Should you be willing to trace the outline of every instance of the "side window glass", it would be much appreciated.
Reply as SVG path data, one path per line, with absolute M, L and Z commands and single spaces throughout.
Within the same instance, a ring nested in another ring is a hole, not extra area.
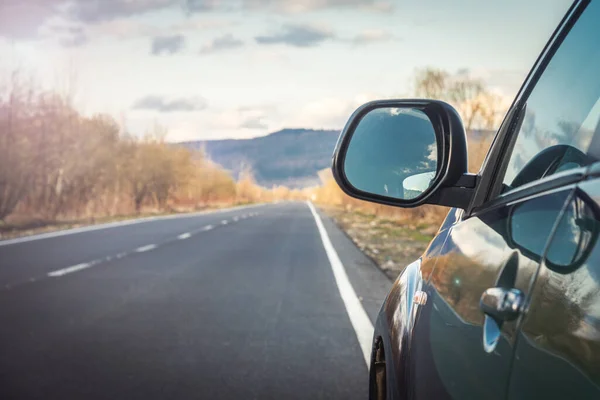
M 600 48 L 597 43 L 600 38 L 600 2 L 591 2 L 569 33 L 546 68 L 526 102 L 522 112 L 520 126 L 503 181 L 503 192 L 556 173 L 587 165 L 598 160 L 598 150 L 594 138 L 597 131 L 600 113 Z

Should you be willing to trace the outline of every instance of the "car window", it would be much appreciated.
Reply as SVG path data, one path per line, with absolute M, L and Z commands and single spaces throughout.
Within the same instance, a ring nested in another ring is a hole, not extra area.
M 600 2 L 591 2 L 567 36 L 548 65 L 525 103 L 520 116 L 520 126 L 503 180 L 503 192 L 556 173 L 590 164 L 599 158 L 593 142 L 600 115 L 600 48 L 597 43 L 600 36 L 600 25 L 596 24 L 600 17 Z

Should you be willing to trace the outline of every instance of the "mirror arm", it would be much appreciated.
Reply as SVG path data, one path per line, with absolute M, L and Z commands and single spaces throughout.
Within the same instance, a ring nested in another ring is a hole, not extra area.
M 427 199 L 426 203 L 462 209 L 466 209 L 469 205 L 473 196 L 478 179 L 478 175 L 468 173 L 464 173 L 453 186 L 446 187 L 442 187 L 437 190 Z

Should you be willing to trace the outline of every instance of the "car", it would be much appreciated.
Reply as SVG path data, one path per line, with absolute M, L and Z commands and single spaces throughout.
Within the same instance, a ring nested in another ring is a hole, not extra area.
M 375 322 L 369 377 L 371 399 L 576 399 L 600 399 L 600 245 L 597 240 L 600 229 L 600 28 L 600 1 L 574 1 L 535 63 L 502 122 L 479 173 L 469 173 L 465 130 L 457 111 L 444 101 L 421 99 L 371 101 L 354 111 L 341 134 L 333 156 L 333 173 L 337 183 L 349 196 L 377 203 L 406 208 L 427 204 L 450 207 L 447 216 L 422 257 L 407 266 L 394 283 Z

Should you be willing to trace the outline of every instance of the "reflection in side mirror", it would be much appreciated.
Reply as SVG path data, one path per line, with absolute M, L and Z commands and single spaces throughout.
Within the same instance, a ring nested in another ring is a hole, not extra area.
M 431 185 L 435 177 L 435 172 L 427 172 L 413 175 L 412 175 L 404 179 L 403 183 L 404 193 L 404 198 L 409 199 L 416 198 L 428 189 Z
M 344 170 L 346 178 L 353 187 L 365 193 L 403 200 L 409 200 L 421 196 L 430 188 L 437 175 L 439 159 L 437 137 L 432 122 L 424 112 L 417 108 L 379 107 L 369 111 L 357 122 L 349 142 L 344 162 Z
M 591 208 L 579 197 L 574 197 L 564 212 L 556 228 L 552 227 L 561 207 L 549 203 L 547 209 L 539 209 L 531 210 L 528 203 L 524 203 L 514 209 L 511 215 L 509 233 L 511 242 L 525 254 L 535 260 L 540 261 L 546 245 L 544 235 L 536 235 L 535 232 L 555 230 L 552 239 L 545 256 L 545 263 L 547 267 L 558 273 L 570 273 L 579 267 L 585 260 L 593 247 L 598 235 L 599 226 Z

